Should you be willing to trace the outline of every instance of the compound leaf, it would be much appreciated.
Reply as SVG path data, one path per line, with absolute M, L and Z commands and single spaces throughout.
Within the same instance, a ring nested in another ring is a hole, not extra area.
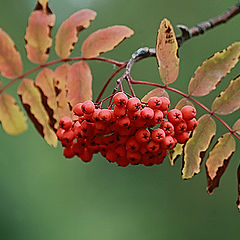
M 220 52 L 218 52 L 214 55 L 202 63 L 202 65 L 198 67 L 193 78 L 191 80 L 189 84 L 189 94 L 195 96 L 202 96 L 206 95 L 216 88 L 217 85 L 219 84 L 223 77 L 227 75 L 230 71 L 237 63 L 240 56 L 240 42 L 234 43 L 226 49 Z
M 91 71 L 88 65 L 85 61 L 81 61 L 73 64 L 69 69 L 67 77 L 67 96 L 68 100 L 72 107 L 81 102 L 92 99 L 92 78 Z
M 70 112 L 69 104 L 67 98 L 67 90 L 66 92 L 67 79 L 68 71 L 70 67 L 66 62 L 65 64 L 61 65 L 55 69 L 54 74 L 54 85 L 56 93 L 56 99 L 58 110 L 59 118 L 64 117 L 62 116 L 67 116 L 71 117 L 72 115 L 71 110 Z
M 33 81 L 29 79 L 24 79 L 21 83 L 18 88 L 18 94 L 27 113 L 28 113 L 29 117 L 38 131 L 44 138 L 49 145 L 57 146 L 57 138 L 49 123 L 49 117 L 42 103 L 41 95 L 38 89 L 35 85 Z
M 121 43 L 124 39 L 129 37 L 135 32 L 129 28 L 125 26 L 120 25 L 116 25 L 103 29 L 101 29 L 95 32 L 88 36 L 88 37 L 83 43 L 81 48 L 82 54 L 82 56 L 87 58 L 96 57 L 100 55 L 100 54 L 111 50 L 116 46 Z
M 236 133 L 240 135 L 240 119 L 239 119 L 234 123 L 233 128 L 233 130 L 237 132 Z
M 0 72 L 4 77 L 9 78 L 14 78 L 22 74 L 23 67 L 21 58 L 20 53 L 16 50 L 15 45 L 13 41 L 7 33 L 0 28 Z
M 204 114 L 198 121 L 198 124 L 196 128 L 193 132 L 193 134 L 186 144 L 184 150 L 184 165 L 182 171 L 182 176 L 184 179 L 188 179 L 192 177 L 195 173 L 196 174 L 200 172 L 200 167 L 203 160 L 205 154 L 208 149 L 212 139 L 214 136 L 216 132 L 216 125 L 213 119 L 208 114 Z
M 236 144 L 234 139 L 231 134 L 232 133 L 226 133 L 220 138 L 219 138 L 217 142 L 211 151 L 210 150 L 209 156 L 206 162 L 206 171 L 208 183 L 207 188 L 208 193 L 212 193 L 215 188 L 219 186 L 220 179 L 227 167 L 230 159 L 234 152 L 236 147 Z
M 231 81 L 227 88 L 222 92 L 221 92 L 220 96 L 215 99 L 212 105 L 212 110 L 216 113 L 222 115 L 226 115 L 231 113 L 235 111 L 240 108 L 240 76 L 238 76 L 238 77 Z
M 52 12 L 48 6 L 48 1 L 45 1 L 41 0 L 36 6 L 35 11 L 31 14 L 29 18 L 25 36 L 26 45 L 25 46 L 27 54 L 28 59 L 34 63 L 41 64 L 42 64 L 48 59 L 50 47 L 52 46 L 51 29 L 54 25 L 55 21 L 55 16 Z
M 238 186 L 238 198 L 236 202 L 238 208 L 240 211 L 240 164 L 237 171 Z
M 39 89 L 41 94 L 42 99 L 42 103 L 44 106 L 49 116 L 50 122 L 50 126 L 55 129 L 59 128 L 58 127 L 58 123 L 60 119 L 59 117 L 57 104 L 55 87 L 54 84 L 54 71 L 48 68 L 45 68 L 41 71 L 40 71 L 36 78 L 36 85 Z
M 0 121 L 2 125 L 2 126 L 6 133 L 13 135 L 21 134 L 23 132 L 27 129 L 27 125 L 26 118 L 24 114 L 20 109 L 18 105 L 13 97 L 6 93 L 2 93 L 0 96 Z
M 93 11 L 88 9 L 84 9 L 77 12 L 72 15 L 66 20 L 63 23 L 60 27 L 56 35 L 55 49 L 58 56 L 62 58 L 64 58 L 68 57 L 73 49 L 75 44 L 78 40 L 78 33 L 83 30 L 89 27 L 90 23 L 90 21 L 95 19 L 97 13 Z
M 177 104 L 175 107 L 175 108 L 180 110 L 185 106 L 193 106 L 194 108 L 194 105 L 188 100 L 186 98 L 182 98 Z
M 141 100 L 143 102 L 148 102 L 148 100 L 152 97 L 165 97 L 169 98 L 169 96 L 167 92 L 162 88 L 156 88 L 152 90 L 145 95 Z
M 165 84 L 173 83 L 177 78 L 179 71 L 179 58 L 177 53 L 178 51 L 178 45 L 174 31 L 172 26 L 168 19 L 164 18 L 161 23 L 158 31 L 156 47 L 156 55 L 159 68 L 159 72 L 162 80 Z

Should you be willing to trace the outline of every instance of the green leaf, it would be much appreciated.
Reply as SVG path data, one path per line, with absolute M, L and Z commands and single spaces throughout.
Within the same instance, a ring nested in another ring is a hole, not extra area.
M 182 177 L 185 179 L 191 178 L 195 174 L 199 173 L 200 171 L 200 167 L 206 152 L 208 149 L 212 139 L 214 136 L 216 132 L 216 125 L 213 119 L 208 114 L 204 114 L 198 121 L 198 124 L 196 128 L 193 132 L 193 134 L 186 144 L 184 150 L 184 165 L 182 171 Z
M 238 198 L 236 202 L 237 206 L 240 212 L 240 164 L 237 171 L 238 186 Z
M 48 58 L 49 54 L 49 50 L 52 45 L 51 30 L 51 29 L 54 25 L 55 21 L 55 16 L 52 12 L 48 6 L 47 1 L 40 1 L 36 6 L 35 10 L 30 16 L 28 22 L 28 26 L 26 30 L 25 38 L 26 44 L 25 46 L 27 54 L 28 59 L 34 63 L 41 64 L 43 64 Z
M 221 92 L 220 96 L 215 99 L 212 105 L 212 110 L 216 113 L 222 115 L 226 115 L 231 113 L 235 111 L 240 108 L 240 76 L 238 76 L 238 77 L 231 81 L 227 88 L 222 92 Z
M 240 119 L 239 119 L 234 123 L 233 128 L 233 130 L 237 132 L 236 133 L 240 135 Z
M 219 138 L 217 142 L 211 151 L 210 150 L 209 156 L 206 162 L 206 171 L 208 183 L 207 188 L 208 193 L 212 193 L 215 188 L 219 186 L 220 179 L 227 167 L 230 159 L 235 151 L 236 145 L 235 141 L 231 134 L 232 133 L 226 133 L 220 138 Z
M 184 144 L 181 144 L 177 143 L 175 147 L 172 149 L 168 150 L 168 155 L 170 162 L 170 163 L 173 167 L 178 157 L 182 155 Z
M 91 71 L 88 65 L 85 61 L 81 61 L 75 63 L 69 68 L 67 78 L 67 96 L 68 100 L 72 107 L 73 107 L 78 103 L 83 102 L 87 100 L 92 100 L 92 78 Z
M 24 107 L 35 127 L 38 131 L 44 138 L 49 145 L 57 146 L 57 138 L 49 123 L 49 117 L 42 103 L 41 95 L 37 87 L 35 86 L 33 81 L 28 79 L 24 79 L 21 83 L 18 88 L 18 94 L 21 100 Z
M 81 48 L 82 54 L 83 57 L 87 58 L 96 57 L 100 55 L 100 54 L 111 50 L 119 44 L 126 38 L 129 38 L 135 32 L 129 28 L 128 27 L 119 25 L 115 25 L 104 29 L 101 29 L 95 32 L 88 36 L 86 40 L 83 43 Z
M 96 12 L 93 11 L 88 9 L 84 9 L 77 12 L 72 15 L 66 20 L 63 23 L 60 27 L 56 35 L 56 39 L 55 48 L 56 52 L 59 57 L 64 58 L 68 57 L 73 49 L 75 44 L 78 40 L 78 33 L 83 30 L 89 27 L 90 23 L 90 21 L 94 20 L 96 16 Z
M 169 96 L 167 92 L 162 88 L 156 88 L 152 90 L 145 95 L 141 100 L 143 102 L 148 102 L 149 98 L 154 97 L 165 97 L 169 98 Z
M 191 103 L 193 102 L 191 102 L 185 98 L 182 98 L 177 104 L 175 107 L 175 108 L 180 110 L 185 106 L 193 106 L 193 107 L 195 106 Z
M 172 26 L 170 22 L 166 18 L 161 21 L 160 27 L 158 31 L 156 47 L 156 55 L 158 63 L 159 68 L 159 72 L 162 80 L 165 84 L 173 83 L 177 78 L 179 71 L 179 58 L 177 53 L 178 51 L 178 45 L 174 31 Z
M 198 67 L 193 78 L 191 80 L 189 84 L 189 94 L 195 96 L 202 96 L 206 95 L 216 88 L 216 87 L 220 82 L 224 76 L 226 76 L 235 65 L 238 61 L 240 54 L 240 42 L 234 43 L 226 49 L 220 52 L 218 52 L 214 55 L 202 63 L 202 65 Z
M 66 63 L 62 65 L 61 65 L 55 69 L 54 74 L 54 85 L 56 93 L 56 101 L 57 103 L 59 116 L 60 118 L 64 116 L 72 117 L 72 113 L 70 110 L 70 108 L 67 97 L 67 91 L 66 87 L 67 83 L 67 77 L 70 66 Z
M 53 70 L 46 68 L 45 68 L 41 71 L 40 71 L 36 78 L 36 85 L 39 89 L 41 94 L 42 99 L 42 103 L 46 110 L 49 116 L 50 122 L 50 126 L 56 130 L 58 127 L 58 123 L 60 119 L 58 112 L 58 110 L 56 94 L 54 83 L 54 74 Z
M 19 53 L 16 49 L 15 45 L 13 41 L 7 33 L 0 28 L 0 72 L 4 77 L 9 78 L 14 78 L 22 74 L 23 67 L 21 57 Z
M 0 96 L 0 121 L 2 125 L 2 126 L 6 133 L 13 135 L 21 134 L 23 132 L 27 129 L 27 125 L 26 118 L 24 114 L 20 109 L 15 100 L 13 97 L 6 93 L 2 93 Z

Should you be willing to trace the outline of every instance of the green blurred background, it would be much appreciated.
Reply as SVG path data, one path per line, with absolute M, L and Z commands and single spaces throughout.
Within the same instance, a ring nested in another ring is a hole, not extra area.
M 206 177 L 203 165 L 201 173 L 186 182 L 181 179 L 181 170 L 182 162 L 180 158 L 172 168 L 167 158 L 161 166 L 147 167 L 139 166 L 122 168 L 109 163 L 100 156 L 95 156 L 91 163 L 85 164 L 78 159 L 66 160 L 62 155 L 62 148 L 59 146 L 55 149 L 47 145 L 29 122 L 29 129 L 24 134 L 14 137 L 0 131 L 0 240 L 73 240 L 77 239 L 92 240 L 118 240 L 123 239 L 152 240 L 159 239 L 164 240 L 177 239 L 181 240 L 196 239 L 238 239 L 240 227 L 239 213 L 235 204 L 237 196 L 237 187 L 236 170 L 239 163 L 239 142 L 237 146 L 238 150 L 234 155 L 220 183 L 220 187 L 210 197 L 206 192 Z M 135 32 L 134 36 L 122 43 L 117 49 L 103 55 L 107 57 L 122 60 L 127 60 L 136 49 L 146 46 L 154 47 L 157 31 L 162 18 L 167 17 L 173 25 L 184 24 L 191 26 L 221 13 L 237 2 L 229 0 L 205 0 L 197 1 L 187 0 L 183 1 L 173 0 L 123 0 L 119 1 L 101 0 L 50 0 L 50 7 L 56 15 L 56 24 L 53 30 L 53 37 L 62 21 L 79 9 L 88 8 L 95 10 L 98 14 L 96 19 L 89 28 L 81 33 L 79 43 L 75 45 L 73 56 L 79 56 L 81 44 L 88 34 L 100 28 L 116 24 L 123 24 L 132 28 Z M 240 14 L 229 22 L 185 43 L 179 51 L 181 61 L 179 79 L 172 86 L 186 91 L 188 83 L 196 68 L 204 60 L 216 52 L 225 48 L 233 42 L 240 40 L 239 24 Z M 37 1 L 29 0 L 0 0 L 0 26 L 12 37 L 23 57 L 25 72 L 33 67 L 26 59 L 24 48 L 24 36 L 28 18 Z M 155 59 L 147 59 L 135 65 L 132 73 L 133 79 L 160 82 Z M 110 64 L 91 62 L 94 81 L 93 85 L 95 98 L 101 86 L 114 69 Z M 235 68 L 209 96 L 200 99 L 209 107 L 214 96 L 218 96 L 220 90 L 226 87 L 229 81 L 239 74 L 240 66 L 239 63 Z M 232 125 L 239 116 L 238 112 L 222 118 Z M 137 86 L 136 90 L 140 98 L 152 88 Z M 218 137 L 227 131 L 217 123 Z M 180 98 L 176 95 L 170 93 L 173 106 Z M 11 87 L 8 92 L 16 96 L 16 86 Z M 50 60 L 57 57 L 52 49 Z M 198 109 L 199 115 L 204 112 Z M 5 83 L 10 80 L 3 79 Z

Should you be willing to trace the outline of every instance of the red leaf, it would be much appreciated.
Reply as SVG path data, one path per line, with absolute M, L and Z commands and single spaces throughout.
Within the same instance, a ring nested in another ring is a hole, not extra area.
M 78 38 L 78 33 L 83 30 L 89 27 L 90 23 L 90 21 L 95 19 L 97 13 L 93 11 L 88 9 L 84 9 L 77 12 L 72 15 L 66 20 L 63 23 L 60 27 L 56 35 L 56 39 L 55 48 L 57 55 L 62 58 L 65 58 L 69 56 L 74 47 L 74 44 L 77 42 Z
M 92 78 L 91 71 L 88 65 L 85 61 L 81 61 L 73 64 L 70 68 L 68 72 L 67 81 L 67 97 L 72 107 L 81 102 L 92 99 Z
M 59 65 L 61 66 L 57 67 L 54 73 L 54 83 L 56 94 L 56 100 L 58 108 L 59 116 L 60 118 L 64 116 L 67 116 L 72 117 L 72 114 L 70 110 L 69 105 L 67 98 L 67 93 L 66 89 L 67 81 L 67 76 L 70 66 L 66 63 L 63 65 Z
M 116 25 L 103 29 L 101 29 L 95 32 L 88 36 L 88 38 L 83 42 L 81 50 L 82 52 L 82 56 L 87 58 L 99 56 L 101 53 L 109 51 L 119 44 L 126 38 L 130 37 L 134 32 L 129 28 L 125 26 Z
M 51 30 L 51 29 L 54 25 L 55 21 L 55 16 L 48 7 L 47 2 L 42 0 L 42 1 L 38 2 L 34 12 L 30 15 L 28 22 L 28 26 L 26 30 L 25 38 L 26 44 L 25 46 L 27 54 L 28 59 L 34 63 L 43 64 L 48 58 L 49 54 L 49 50 L 52 45 Z
M 49 121 L 49 117 L 42 103 L 41 95 L 37 87 L 35 86 L 33 81 L 28 79 L 24 79 L 21 83 L 18 88 L 18 94 L 26 111 L 27 112 L 29 117 L 38 131 L 44 138 L 50 146 L 51 145 L 56 146 L 57 144 L 57 140 L 55 132 L 54 132 L 50 126 Z
M 21 57 L 19 53 L 16 49 L 13 41 L 7 33 L 0 28 L 0 73 L 5 77 L 10 78 L 14 78 L 22 74 L 22 62 Z

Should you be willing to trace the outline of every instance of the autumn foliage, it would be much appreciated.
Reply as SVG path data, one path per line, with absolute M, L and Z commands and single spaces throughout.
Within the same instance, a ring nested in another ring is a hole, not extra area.
M 126 166 L 130 163 L 134 165 L 141 163 L 147 166 L 162 163 L 165 157 L 169 158 L 172 166 L 178 157 L 183 155 L 182 178 L 188 179 L 199 173 L 204 159 L 207 178 L 207 192 L 211 194 L 219 184 L 221 177 L 227 168 L 229 162 L 236 149 L 236 141 L 240 141 L 240 119 L 235 119 L 235 123 L 232 127 L 222 120 L 221 115 L 228 115 L 240 109 L 240 76 L 233 79 L 217 98 L 212 99 L 212 106 L 210 110 L 195 97 L 205 96 L 215 89 L 220 82 L 238 62 L 240 55 L 240 42 L 233 43 L 225 49 L 215 54 L 202 63 L 196 70 L 188 86 L 188 94 L 168 86 L 177 80 L 179 71 L 178 42 L 172 25 L 169 20 L 163 19 L 158 30 L 155 49 L 145 48 L 139 49 L 127 62 L 120 62 L 115 60 L 99 57 L 103 53 L 112 50 L 125 39 L 133 36 L 133 30 L 126 26 L 116 25 L 104 28 L 90 34 L 84 41 L 81 47 L 81 57 L 70 57 L 72 51 L 80 33 L 89 26 L 96 16 L 96 12 L 88 9 L 81 10 L 68 17 L 59 28 L 54 39 L 50 34 L 55 22 L 55 16 L 48 4 L 48 0 L 39 0 L 34 10 L 29 18 L 25 36 L 27 59 L 38 66 L 24 74 L 21 57 L 11 38 L 4 30 L 0 28 L 0 72 L 2 76 L 11 80 L 0 85 L 0 120 L 3 131 L 14 136 L 27 130 L 27 116 L 17 103 L 14 97 L 4 91 L 15 82 L 19 83 L 17 92 L 25 111 L 37 130 L 49 145 L 56 147 L 59 139 L 65 148 L 64 155 L 69 158 L 77 155 L 87 162 L 93 154 L 99 152 L 110 161 L 122 166 Z M 158 64 L 159 73 L 163 84 L 134 80 L 130 74 L 132 65 L 141 59 L 154 56 Z M 88 62 L 94 60 L 109 63 L 115 65 L 116 69 L 103 86 L 95 100 L 93 100 L 92 89 L 94 82 Z M 163 102 L 170 101 L 167 91 L 175 92 L 183 97 L 175 107 L 163 109 L 151 106 L 151 99 L 159 99 Z M 183 109 L 187 107 L 192 109 L 196 107 L 204 109 L 206 113 L 201 116 L 197 113 L 197 122 L 191 129 L 189 121 L 195 117 L 187 119 Z M 133 88 L 135 84 L 149 85 L 155 88 L 139 100 Z M 171 116 L 171 108 L 182 114 L 182 128 L 185 135 L 184 141 L 179 137 L 181 129 Z M 216 119 L 225 127 L 226 131 L 219 139 L 214 139 L 216 132 Z M 116 80 L 116 85 L 111 95 L 103 98 L 104 92 L 110 82 Z M 47 62 L 53 42 L 55 40 L 55 51 L 59 59 Z M 86 112 L 82 106 L 90 101 L 94 108 L 91 113 Z M 158 142 L 156 134 L 164 135 L 163 140 L 166 136 L 174 142 Z M 139 102 L 139 109 L 134 110 L 129 107 L 131 101 Z M 168 133 L 164 126 L 167 122 L 173 125 L 172 132 Z M 36 80 L 29 79 L 28 75 L 38 70 Z M 238 208 L 240 209 L 239 170 L 238 168 Z M 123 89 L 123 81 L 127 81 L 130 92 Z M 117 99 L 119 93 L 125 95 L 118 105 Z M 116 79 L 115 76 L 123 70 L 122 78 Z M 153 120 L 159 113 L 163 117 L 158 121 Z M 149 136 L 145 144 L 140 136 Z M 56 64 L 60 64 L 53 70 L 48 67 Z M 209 149 L 212 141 L 216 143 Z M 69 126 L 63 125 L 70 120 Z M 139 148 L 136 152 L 132 147 Z M 101 107 L 107 103 L 107 108 Z M 122 156 L 118 160 L 117 155 Z

